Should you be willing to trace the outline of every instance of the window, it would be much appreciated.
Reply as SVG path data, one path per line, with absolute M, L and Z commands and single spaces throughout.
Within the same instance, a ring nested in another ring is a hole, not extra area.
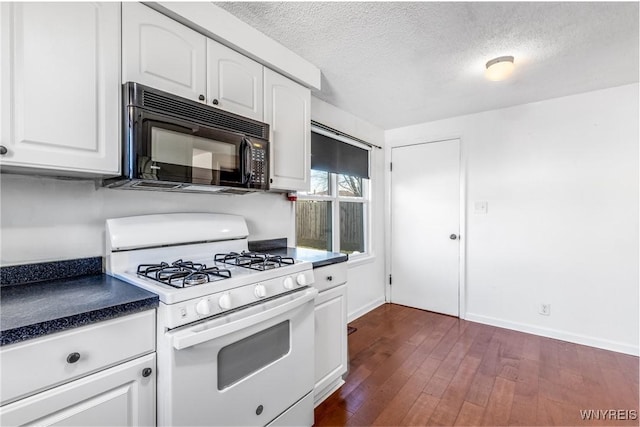
M 369 182 L 369 151 L 356 142 L 352 142 L 342 137 L 328 136 L 320 130 L 313 128 L 312 137 L 312 158 L 311 183 L 309 192 L 299 192 L 296 204 L 296 232 L 297 246 L 350 254 L 354 256 L 368 252 Z

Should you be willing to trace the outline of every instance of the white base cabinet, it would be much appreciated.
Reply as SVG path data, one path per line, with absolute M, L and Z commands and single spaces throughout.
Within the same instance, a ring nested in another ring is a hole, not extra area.
M 120 174 L 120 71 L 120 3 L 31 3 L 9 2 L 0 4 L 0 49 L 2 58 L 0 70 L 0 164 L 4 170 L 38 169 L 48 171 L 63 171 L 59 175 L 109 176 Z
M 346 263 L 340 263 L 314 270 L 315 281 L 319 291 L 315 304 L 315 372 L 314 405 L 318 405 L 344 383 L 342 376 L 348 371 L 347 324 L 347 287 L 346 283 L 347 271 Z
M 5 426 L 32 424 L 45 426 L 54 425 L 87 426 L 123 426 L 156 425 L 156 364 L 155 341 L 155 310 L 148 310 L 143 312 L 85 326 L 6 346 L 0 347 L 0 366 L 2 370 L 0 396 L 0 425 Z
M 155 357 L 154 353 L 72 382 L 18 401 L 0 408 L 0 419 L 2 426 L 15 426 L 29 424 L 44 426 L 62 425 L 83 427 L 90 426 L 150 426 L 155 425 Z M 154 374 L 143 377 L 143 371 L 152 367 Z M 27 375 L 28 370 L 22 373 Z

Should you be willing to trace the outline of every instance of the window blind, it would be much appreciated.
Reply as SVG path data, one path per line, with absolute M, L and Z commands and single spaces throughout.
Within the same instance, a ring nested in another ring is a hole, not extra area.
M 318 170 L 334 173 L 354 176 L 369 179 L 369 151 L 318 133 L 312 131 L 311 136 L 311 169 Z

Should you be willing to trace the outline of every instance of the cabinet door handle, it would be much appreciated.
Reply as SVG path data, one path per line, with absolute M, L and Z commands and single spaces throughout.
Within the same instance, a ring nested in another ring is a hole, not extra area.
M 331 276 L 327 276 L 327 281 L 332 281 L 333 279 L 333 277 Z
M 153 372 L 151 368 L 144 368 L 142 371 L 142 376 L 145 377 L 149 377 L 152 373 Z
M 0 155 L 6 155 L 8 152 L 7 148 L 5 146 L 1 145 L 0 146 Z
M 213 99 L 212 104 L 214 105 L 218 105 L 219 103 L 218 99 Z
M 66 361 L 67 359 L 67 363 L 72 364 L 77 362 L 80 358 L 81 357 L 79 353 L 77 352 L 73 352 L 68 355 Z
M 205 100 L 205 96 L 201 94 L 200 94 L 198 98 L 200 101 L 204 101 Z

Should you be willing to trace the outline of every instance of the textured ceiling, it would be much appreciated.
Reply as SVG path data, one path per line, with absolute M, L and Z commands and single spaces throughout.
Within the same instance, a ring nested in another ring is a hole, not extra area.
M 314 64 L 322 70 L 322 88 L 315 96 L 382 128 L 386 129 L 636 82 L 639 78 L 639 2 L 618 3 L 606 2 L 509 2 L 217 2 L 216 4 Z M 484 66 L 489 59 L 505 55 L 514 55 L 516 68 L 509 80 L 492 83 L 484 78 Z

